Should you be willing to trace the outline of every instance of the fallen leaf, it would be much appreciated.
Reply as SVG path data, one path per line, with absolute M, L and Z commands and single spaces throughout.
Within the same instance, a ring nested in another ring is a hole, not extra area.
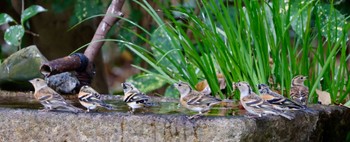
M 316 89 L 316 92 L 318 96 L 318 101 L 322 103 L 320 104 L 327 105 L 331 104 L 331 100 L 330 95 L 328 92 L 324 91 L 323 91 Z
M 350 101 L 347 101 L 346 103 L 341 106 L 344 106 L 350 108 Z

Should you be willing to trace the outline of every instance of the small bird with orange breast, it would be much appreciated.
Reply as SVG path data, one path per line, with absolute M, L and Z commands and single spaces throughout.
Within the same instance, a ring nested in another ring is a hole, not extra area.
M 297 110 L 304 109 L 304 106 L 287 98 L 277 93 L 270 90 L 269 86 L 265 84 L 259 84 L 258 87 L 260 95 L 260 97 L 274 106 L 274 108 L 281 110 Z
M 304 81 L 308 79 L 307 78 L 306 76 L 299 75 L 295 77 L 292 80 L 290 94 L 291 98 L 295 101 L 305 106 L 307 106 L 309 93 L 308 86 L 307 88 L 304 84 Z
M 208 95 L 212 95 L 212 92 L 208 83 L 207 80 L 203 80 L 199 82 L 198 82 L 195 87 L 197 91 L 198 91 L 204 94 Z M 224 74 L 218 73 L 216 76 L 218 80 L 220 90 L 224 93 L 227 93 L 224 91 L 227 91 L 226 85 L 226 81 L 223 75 Z
M 105 103 L 101 100 L 101 95 L 91 87 L 86 85 L 82 87 L 81 87 L 80 91 L 78 95 L 79 102 L 85 107 L 87 108 L 87 112 L 89 112 L 91 110 L 96 109 L 97 106 L 103 107 L 109 110 L 113 110 L 113 108 L 112 106 Z
M 273 107 L 273 105 L 264 100 L 253 92 L 249 84 L 245 82 L 239 82 L 234 85 L 240 90 L 241 94 L 240 95 L 240 101 L 242 105 L 248 113 L 252 114 L 257 115 L 260 117 L 269 114 L 282 116 L 290 120 L 294 118 L 292 115 L 286 112 L 284 112 Z
M 150 97 L 140 91 L 132 84 L 128 82 L 124 82 L 126 83 L 122 83 L 122 85 L 124 93 L 124 102 L 126 102 L 128 106 L 132 109 L 130 112 L 130 113 L 134 113 L 135 109 L 140 108 L 154 106 L 155 104 L 150 102 Z
M 183 82 L 178 82 L 180 83 L 175 83 L 174 85 L 180 93 L 180 104 L 186 108 L 199 113 L 199 114 L 189 117 L 189 119 L 193 119 L 203 115 L 204 112 L 208 112 L 213 105 L 218 104 L 222 102 L 221 100 L 209 95 L 204 94 L 197 91 L 191 88 L 192 87 L 188 84 Z
M 68 111 L 72 112 L 77 113 L 82 111 L 82 109 L 75 107 L 67 102 L 66 101 L 62 96 L 49 87 L 48 86 L 44 80 L 40 78 L 35 78 L 29 81 L 34 86 L 35 90 L 34 95 L 35 99 L 39 101 L 44 107 L 43 111 L 59 110 L 64 111 Z

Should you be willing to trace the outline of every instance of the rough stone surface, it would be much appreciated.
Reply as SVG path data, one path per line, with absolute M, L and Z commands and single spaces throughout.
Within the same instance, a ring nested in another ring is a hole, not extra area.
M 39 112 L 36 110 L 0 108 L 0 141 L 101 141 L 184 141 L 218 141 L 222 142 L 231 141 L 345 141 L 346 134 L 350 131 L 350 109 L 338 106 L 326 106 L 316 105 L 311 107 L 318 112 L 316 113 L 295 112 L 296 118 L 290 121 L 278 116 L 268 116 L 260 118 L 247 118 L 242 116 L 220 117 L 205 117 L 195 120 L 189 120 L 183 115 L 165 115 L 143 114 L 130 115 L 128 114 L 115 112 L 109 113 L 84 113 L 76 114 L 60 112 Z
M 47 61 L 47 60 L 41 53 L 37 48 L 35 45 L 33 45 L 22 49 L 16 52 L 4 60 L 4 62 L 0 64 L 0 88 L 2 88 L 12 90 L 25 90 L 29 88 L 32 88 L 28 80 L 38 77 L 41 77 L 41 73 L 39 72 L 39 68 L 41 64 L 42 63 Z
M 70 72 L 64 72 L 62 73 L 53 75 L 45 79 L 49 87 L 50 87 L 56 91 L 60 93 L 68 94 L 72 94 L 76 93 L 75 90 L 76 87 L 80 85 L 80 83 L 76 76 L 72 73 Z

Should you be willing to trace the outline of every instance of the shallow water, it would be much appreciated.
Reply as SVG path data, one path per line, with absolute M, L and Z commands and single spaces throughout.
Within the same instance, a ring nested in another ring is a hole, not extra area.
M 153 106 L 141 109 L 135 109 L 137 110 L 133 113 L 138 113 L 151 114 L 149 113 L 158 114 L 179 114 L 192 115 L 197 113 L 192 111 L 191 111 L 183 107 L 176 102 L 158 102 Z M 43 107 L 40 103 L 33 99 L 31 99 L 24 101 L 15 97 L 0 97 L 0 107 L 9 108 L 16 108 L 29 109 L 38 110 L 43 109 Z M 238 104 L 234 104 L 231 107 L 213 106 L 211 110 L 209 111 L 207 115 L 210 116 L 223 116 L 242 115 L 244 112 L 238 108 Z M 95 112 L 101 113 L 116 112 L 122 112 L 127 113 L 129 110 L 129 108 L 125 102 L 118 100 L 105 100 L 104 102 L 113 106 L 115 110 L 107 110 L 103 108 L 99 108 L 96 110 L 93 111 Z M 71 102 L 73 105 L 81 108 L 85 109 L 84 107 L 79 104 L 79 102 Z

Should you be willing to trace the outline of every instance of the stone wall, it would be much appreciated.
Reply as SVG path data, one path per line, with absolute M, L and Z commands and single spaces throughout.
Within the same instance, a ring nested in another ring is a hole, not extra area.
M 350 129 L 350 109 L 338 106 L 326 106 L 316 105 L 311 107 L 318 113 L 295 112 L 296 118 L 290 121 L 278 116 L 270 116 L 259 118 L 249 118 L 241 116 L 221 117 L 205 117 L 195 120 L 189 120 L 183 115 L 167 115 L 139 114 L 133 115 L 115 112 L 111 113 L 84 113 L 76 114 L 61 112 L 40 112 L 36 110 L 20 109 L 14 109 L 0 108 L 0 141 L 218 141 L 222 142 L 229 141 L 345 141 L 346 136 Z

